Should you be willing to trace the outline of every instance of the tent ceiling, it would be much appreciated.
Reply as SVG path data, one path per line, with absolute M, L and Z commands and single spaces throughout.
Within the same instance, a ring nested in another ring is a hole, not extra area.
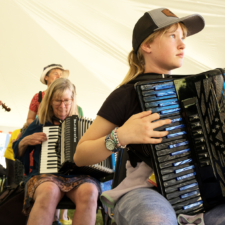
M 206 0 L 202 1 L 190 0 L 107 0 L 87 0 L 83 1 L 77 0 L 0 0 L 1 4 L 0 11 L 1 15 L 0 26 L 1 31 L 0 46 L 0 99 L 11 108 L 10 113 L 0 109 L 0 126 L 21 127 L 26 120 L 28 109 L 31 99 L 35 93 L 46 88 L 39 80 L 43 67 L 52 63 L 59 63 L 70 70 L 70 79 L 77 87 L 78 104 L 82 107 L 86 117 L 95 118 L 96 114 L 106 97 L 122 80 L 128 69 L 126 58 L 131 49 L 131 40 L 133 27 L 138 18 L 146 11 L 160 7 L 167 7 L 173 12 L 180 17 L 195 13 L 199 13 L 205 18 L 206 26 L 202 32 L 186 39 L 186 57 L 182 68 L 173 71 L 173 74 L 195 74 L 212 69 L 225 66 L 225 0 Z

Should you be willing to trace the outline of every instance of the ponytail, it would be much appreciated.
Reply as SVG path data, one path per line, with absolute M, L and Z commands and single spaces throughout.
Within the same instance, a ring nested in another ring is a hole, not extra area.
M 127 74 L 120 85 L 118 86 L 121 86 L 127 83 L 131 80 L 138 76 L 140 74 L 144 72 L 145 65 L 144 64 L 144 59 L 142 54 L 139 54 L 139 50 L 137 56 L 136 53 L 135 54 L 133 49 L 129 54 L 128 57 L 128 63 L 130 68 Z M 140 58 L 142 59 L 139 59 Z

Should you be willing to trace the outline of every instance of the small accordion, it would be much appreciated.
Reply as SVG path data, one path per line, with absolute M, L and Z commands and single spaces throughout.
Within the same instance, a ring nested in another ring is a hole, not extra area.
M 78 142 L 91 124 L 93 121 L 83 118 L 79 118 L 76 114 L 65 119 L 60 126 L 43 126 L 43 131 L 47 136 L 47 141 L 43 142 L 41 148 L 40 159 L 39 174 L 47 173 L 70 174 L 74 174 L 89 175 L 101 181 L 106 181 L 112 179 L 115 166 L 116 156 L 117 155 L 113 154 L 109 157 L 100 163 L 88 166 L 77 167 L 73 161 L 73 158 Z
M 194 75 L 186 76 L 182 78 L 164 79 L 139 82 L 134 85 L 137 92 L 140 104 L 143 111 L 151 110 L 154 113 L 160 113 L 160 119 L 171 119 L 171 124 L 160 127 L 154 130 L 164 131 L 168 131 L 168 135 L 164 137 L 161 143 L 153 145 L 143 145 L 141 151 L 131 150 L 153 168 L 155 173 L 158 191 L 170 202 L 177 214 L 195 214 L 200 212 L 204 212 L 225 201 L 225 115 L 225 110 L 224 83 L 225 69 L 217 69 Z

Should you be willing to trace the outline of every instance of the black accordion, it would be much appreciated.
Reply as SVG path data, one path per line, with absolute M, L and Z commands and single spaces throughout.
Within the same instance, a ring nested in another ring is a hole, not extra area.
M 103 182 L 112 179 L 114 171 L 115 163 L 115 154 L 113 154 L 109 157 L 100 163 L 88 166 L 77 167 L 73 161 L 73 158 L 78 142 L 91 124 L 93 120 L 90 120 L 73 115 L 74 116 L 67 117 L 60 126 L 43 126 L 43 131 L 47 136 L 48 140 L 42 143 L 40 157 L 39 174 L 47 173 L 70 174 L 76 174 L 89 175 L 96 178 Z
M 176 213 L 193 214 L 206 211 L 225 201 L 225 110 L 224 105 L 225 101 L 224 92 L 224 83 L 225 69 L 216 69 L 199 74 L 187 76 L 177 79 L 175 75 L 172 79 L 165 79 L 140 82 L 135 84 L 135 88 L 138 94 L 140 104 L 143 111 L 151 110 L 153 114 L 156 112 L 160 114 L 160 119 L 170 118 L 172 123 L 154 130 L 165 130 L 169 132 L 160 144 L 152 145 L 143 145 L 142 151 L 132 150 L 149 165 L 153 167 L 156 179 L 158 191 L 171 203 Z

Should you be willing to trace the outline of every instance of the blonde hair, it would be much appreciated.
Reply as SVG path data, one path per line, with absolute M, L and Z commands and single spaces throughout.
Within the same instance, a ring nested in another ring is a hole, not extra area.
M 59 78 L 54 81 L 51 84 L 47 90 L 43 99 L 39 107 L 39 111 L 38 115 L 39 121 L 40 124 L 44 124 L 47 122 L 52 122 L 52 118 L 54 115 L 53 109 L 50 103 L 51 103 L 53 96 L 57 96 L 61 97 L 66 90 L 70 90 L 71 92 L 71 97 L 73 100 L 71 106 L 70 111 L 68 116 L 77 115 L 78 115 L 78 110 L 76 102 L 76 94 L 75 85 L 70 82 L 71 81 L 66 78 Z
M 144 57 L 142 53 L 142 48 L 141 50 L 140 46 L 136 54 L 133 49 L 129 54 L 128 57 L 129 70 L 125 77 L 121 83 L 118 87 L 119 87 L 127 83 L 138 76 L 140 74 L 144 73 L 145 67 L 145 62 Z M 153 42 L 156 37 L 160 36 L 162 37 L 173 25 L 175 30 L 178 28 L 178 24 L 180 25 L 185 37 L 187 36 L 187 29 L 183 23 L 177 23 L 161 29 L 153 33 L 146 38 L 142 43 L 143 44 L 149 44 Z

